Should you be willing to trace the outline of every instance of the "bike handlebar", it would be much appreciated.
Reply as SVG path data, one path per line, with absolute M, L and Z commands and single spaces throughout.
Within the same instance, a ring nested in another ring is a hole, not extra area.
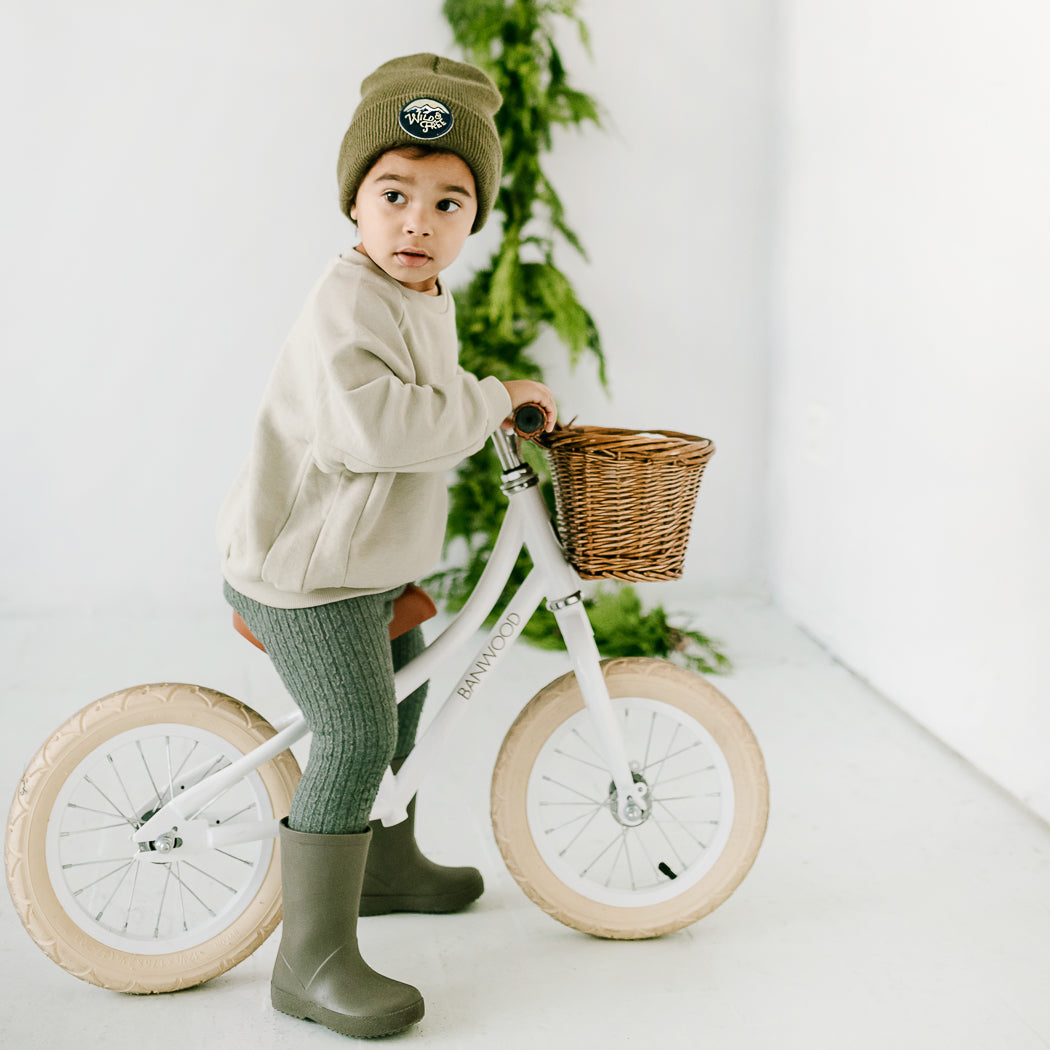
M 518 407 L 513 414 L 513 422 L 514 430 L 520 437 L 531 440 L 535 440 L 545 431 L 547 420 L 547 413 L 540 405 L 533 403 L 526 403 Z

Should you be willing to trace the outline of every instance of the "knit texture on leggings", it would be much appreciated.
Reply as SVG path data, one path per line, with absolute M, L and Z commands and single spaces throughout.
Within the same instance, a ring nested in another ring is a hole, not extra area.
M 302 710 L 312 734 L 309 758 L 292 802 L 288 825 L 295 831 L 319 834 L 352 834 L 364 831 L 385 770 L 394 756 L 403 757 L 412 749 L 427 686 L 423 686 L 397 706 L 393 680 L 394 672 L 422 650 L 424 643 L 419 627 L 391 642 L 387 633 L 395 599 L 404 588 L 303 609 L 281 609 L 258 604 L 226 585 L 225 596 L 265 647 L 289 693 Z

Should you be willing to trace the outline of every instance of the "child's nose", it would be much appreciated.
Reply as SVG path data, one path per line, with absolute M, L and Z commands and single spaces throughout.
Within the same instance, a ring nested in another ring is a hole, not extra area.
M 405 232 L 419 236 L 425 236 L 431 233 L 430 226 L 425 210 L 421 207 L 413 207 L 408 209 L 405 215 Z

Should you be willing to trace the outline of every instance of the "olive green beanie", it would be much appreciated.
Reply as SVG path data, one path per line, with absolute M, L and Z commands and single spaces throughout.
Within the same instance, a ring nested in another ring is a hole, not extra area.
M 477 67 L 426 53 L 390 60 L 366 78 L 361 85 L 362 98 L 342 142 L 337 168 L 341 208 L 348 218 L 360 184 L 379 156 L 388 150 L 409 145 L 430 146 L 456 153 L 469 167 L 474 175 L 478 208 L 472 232 L 480 230 L 489 215 L 497 193 L 502 169 L 502 149 L 493 118 L 503 99 L 490 77 Z

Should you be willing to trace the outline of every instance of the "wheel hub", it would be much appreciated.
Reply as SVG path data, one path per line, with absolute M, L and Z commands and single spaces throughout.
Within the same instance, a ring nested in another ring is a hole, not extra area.
M 626 827 L 636 827 L 642 825 L 651 817 L 652 807 L 642 808 L 633 800 L 629 800 L 621 815 L 618 791 L 614 782 L 610 784 L 607 805 L 617 822 Z M 648 797 L 649 791 L 648 785 L 644 777 L 636 768 L 632 768 L 632 777 L 635 784 L 641 786 L 637 789 L 641 795 Z

